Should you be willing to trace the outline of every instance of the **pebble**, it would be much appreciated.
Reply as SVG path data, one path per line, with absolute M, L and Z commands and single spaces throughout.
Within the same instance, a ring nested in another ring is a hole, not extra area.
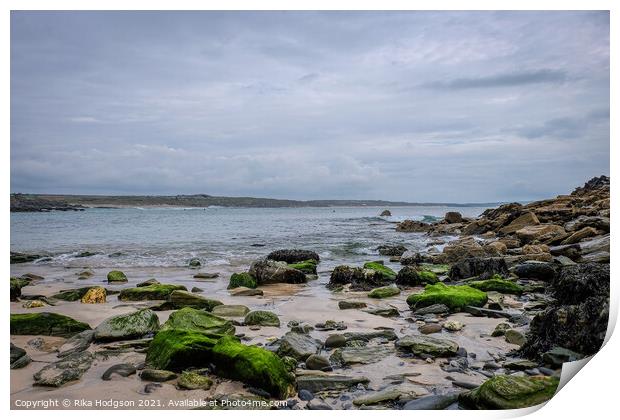
M 309 401 L 313 399 L 314 399 L 314 397 L 313 393 L 307 390 L 303 389 L 300 389 L 298 393 L 300 400 L 305 401 Z

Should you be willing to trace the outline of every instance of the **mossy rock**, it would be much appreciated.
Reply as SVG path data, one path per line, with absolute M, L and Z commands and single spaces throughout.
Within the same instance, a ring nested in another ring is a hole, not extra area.
M 98 341 L 110 341 L 140 338 L 148 334 L 156 332 L 159 328 L 159 320 L 156 314 L 151 309 L 143 309 L 132 313 L 117 315 L 105 320 L 96 327 L 94 338 Z
M 186 287 L 181 285 L 161 284 L 154 284 L 154 285 L 139 287 L 125 289 L 120 292 L 119 296 L 119 300 L 124 301 L 134 301 L 157 300 L 167 300 L 171 293 L 177 290 L 186 290 Z
M 481 307 L 485 305 L 488 298 L 486 293 L 472 287 L 464 285 L 462 286 L 448 286 L 441 282 L 433 285 L 427 285 L 422 293 L 412 294 L 407 298 L 407 302 L 412 309 L 425 307 L 436 304 L 444 304 L 452 311 L 457 311 L 467 306 Z
M 290 374 L 285 364 L 278 356 L 271 352 L 256 346 L 247 346 L 240 343 L 236 337 L 227 336 L 220 339 L 212 349 L 213 359 L 217 374 L 234 380 L 238 380 L 255 387 L 267 391 L 273 398 L 285 399 L 294 392 L 294 376 Z
M 440 281 L 439 280 L 438 275 L 433 272 L 429 270 L 421 270 L 418 268 L 411 266 L 404 266 L 398 273 L 396 279 L 396 284 L 407 286 L 415 286 L 429 284 L 434 284 Z
M 106 302 L 106 289 L 100 286 L 96 286 L 89 289 L 80 300 L 81 303 L 90 304 L 100 304 Z
M 13 335 L 32 335 L 55 336 L 68 338 L 82 331 L 92 329 L 89 325 L 66 316 L 58 314 L 45 312 L 40 313 L 18 314 L 10 314 L 10 333 Z
M 184 371 L 179 377 L 177 383 L 179 388 L 189 390 L 209 390 L 213 384 L 213 381 L 208 377 L 196 372 L 192 371 Z
M 271 326 L 280 327 L 280 321 L 277 315 L 271 312 L 267 311 L 253 311 L 247 314 L 244 320 L 244 324 L 247 325 Z
M 185 308 L 187 307 L 197 309 L 202 309 L 210 311 L 217 306 L 224 304 L 220 301 L 207 298 L 197 294 L 191 293 L 185 290 L 175 290 L 168 296 L 168 302 L 172 308 L 177 309 Z
M 372 270 L 380 274 L 384 278 L 392 281 L 396 279 L 397 274 L 391 269 L 378 262 L 366 262 L 363 267 L 363 268 L 368 270 Z
M 449 273 L 451 266 L 448 264 L 439 264 L 421 263 L 420 265 L 419 263 L 419 268 L 423 271 L 429 271 L 434 273 L 438 275 L 445 275 Z
M 121 271 L 115 270 L 108 272 L 107 279 L 109 283 L 127 282 L 128 281 L 126 275 Z
M 545 402 L 552 398 L 557 388 L 559 381 L 557 378 L 540 376 L 530 377 L 523 377 L 508 375 L 499 375 L 485 381 L 481 386 L 471 391 L 464 393 L 459 396 L 459 401 L 467 407 L 479 409 L 513 409 L 524 408 L 534 406 Z
M 318 262 L 317 261 L 313 259 L 309 259 L 309 260 L 302 261 L 297 263 L 288 264 L 288 267 L 296 269 L 303 272 L 305 274 L 316 275 L 317 273 L 317 266 Z
M 235 332 L 235 328 L 231 322 L 225 319 L 205 311 L 187 307 L 171 313 L 167 321 L 162 326 L 161 330 L 176 329 L 180 329 L 199 332 L 209 336 L 218 338 L 223 335 L 233 335 Z
M 203 334 L 195 330 L 177 329 L 165 328 L 165 323 L 164 326 L 155 336 L 149 345 L 146 357 L 146 364 L 152 368 L 176 371 L 191 367 L 199 367 L 208 366 L 212 361 L 212 355 L 211 350 L 217 341 L 217 338 Z
M 62 290 L 55 294 L 51 296 L 52 298 L 67 301 L 77 301 L 81 299 L 92 287 L 88 287 L 78 288 L 74 289 Z
M 390 297 L 395 296 L 400 294 L 400 289 L 394 285 L 383 287 L 373 289 L 368 295 L 368 297 L 373 298 L 378 298 L 378 299 Z
M 235 273 L 231 275 L 229 283 L 227 289 L 233 289 L 239 287 L 245 287 L 255 289 L 257 286 L 257 282 L 255 278 L 247 272 L 241 273 Z
M 518 284 L 512 281 L 503 279 L 497 275 L 492 278 L 487 280 L 474 281 L 468 282 L 468 285 L 479 290 L 487 292 L 490 291 L 495 291 L 500 293 L 509 294 L 514 294 L 519 295 L 524 292 L 524 288 Z
M 14 277 L 10 277 L 10 301 L 17 301 L 21 296 L 21 289 L 29 284 L 31 282 L 28 280 Z

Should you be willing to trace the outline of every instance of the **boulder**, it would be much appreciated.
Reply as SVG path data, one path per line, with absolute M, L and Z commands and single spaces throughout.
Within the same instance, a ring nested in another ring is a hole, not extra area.
M 580 242 L 584 239 L 595 236 L 599 233 L 597 230 L 591 227 L 585 227 L 573 233 L 568 237 L 561 242 L 560 245 L 574 244 Z
M 485 292 L 478 290 L 466 285 L 460 286 L 448 286 L 443 283 L 437 283 L 437 284 L 425 286 L 425 290 L 421 293 L 411 295 L 407 298 L 407 302 L 412 309 L 417 309 L 437 304 L 442 304 L 447 306 L 452 311 L 457 311 L 467 306 L 482 307 L 487 301 L 487 296 Z
M 364 270 L 371 270 L 375 272 L 380 274 L 385 280 L 394 281 L 396 278 L 396 274 L 393 270 L 379 262 L 367 262 L 363 265 Z
M 289 331 L 279 340 L 279 346 L 277 350 L 277 354 L 282 357 L 287 356 L 292 357 L 299 361 L 304 361 L 311 355 L 317 353 L 320 347 L 321 343 L 308 335 Z
M 504 332 L 504 334 L 506 342 L 520 346 L 521 346 L 525 343 L 526 339 L 524 334 L 520 331 L 515 329 L 509 329 Z
M 515 232 L 518 238 L 524 243 L 529 243 L 533 241 L 545 242 L 553 239 L 557 237 L 566 235 L 565 229 L 561 226 L 552 224 L 540 224 L 542 225 L 530 226 L 520 229 Z
M 453 223 L 459 223 L 463 222 L 463 218 L 461 213 L 453 211 L 449 212 L 447 212 L 444 217 L 444 220 L 448 223 L 452 224 Z
M 297 377 L 297 388 L 301 390 L 306 390 L 312 392 L 346 390 L 360 384 L 365 385 L 369 383 L 369 379 L 365 377 L 356 377 L 333 374 L 313 374 L 311 375 L 305 375 Z
M 241 286 L 230 290 L 231 297 L 232 296 L 263 296 L 264 292 L 262 290 L 258 289 L 254 289 L 246 287 Z
M 287 264 L 289 268 L 295 269 L 300 271 L 307 275 L 317 275 L 317 260 L 307 260 L 296 263 Z
M 409 220 L 405 220 L 399 223 L 398 223 L 396 227 L 396 231 L 403 232 L 429 232 L 431 225 L 420 221 Z
M 124 289 L 119 293 L 119 300 L 124 301 L 134 301 L 157 300 L 167 300 L 171 293 L 176 290 L 186 290 L 185 286 L 181 285 L 163 284 L 154 284 L 154 285 L 139 287 Z
M 318 262 L 320 261 L 320 257 L 316 252 L 307 250 L 295 249 L 283 249 L 281 250 L 277 250 L 272 252 L 267 256 L 267 260 L 280 261 L 286 262 L 288 264 L 296 263 L 308 260 L 314 260 Z
M 187 307 L 197 309 L 203 309 L 207 311 L 211 311 L 216 307 L 224 304 L 220 301 L 206 298 L 200 295 L 188 292 L 185 290 L 174 290 L 169 294 L 167 301 L 171 308 L 178 309 Z
M 556 270 L 553 264 L 544 262 L 534 261 L 529 261 L 518 265 L 513 268 L 513 272 L 520 278 L 528 279 L 532 279 L 544 281 L 549 281 L 553 279 L 556 275 Z
M 121 271 L 115 270 L 108 272 L 107 277 L 108 283 L 125 283 L 128 281 L 126 275 Z
M 289 283 L 293 284 L 304 283 L 306 282 L 306 276 L 302 271 L 289 267 L 286 262 L 269 260 L 260 260 L 253 262 L 248 272 L 252 277 L 256 279 L 258 285 L 278 283 Z
M 82 331 L 91 329 L 89 325 L 66 316 L 54 313 L 44 312 L 20 314 L 10 314 L 10 331 L 11 335 L 32 335 L 55 336 L 68 338 Z
M 80 352 L 88 349 L 90 345 L 94 340 L 95 331 L 90 329 L 81 332 L 72 336 L 66 341 L 62 345 L 58 350 L 58 357 L 62 358 L 74 353 Z
M 539 220 L 535 214 L 531 212 L 527 212 L 513 220 L 507 225 L 501 228 L 499 231 L 502 235 L 507 235 L 512 234 L 523 228 L 531 226 L 535 226 L 540 224 Z
M 87 351 L 83 351 L 69 355 L 61 360 L 50 364 L 44 367 L 33 375 L 34 379 L 34 385 L 39 386 L 59 387 L 68 382 L 80 379 L 83 374 L 91 367 L 93 360 L 92 354 Z
M 494 291 L 505 294 L 514 294 L 519 295 L 524 292 L 524 288 L 518 284 L 513 281 L 503 279 L 498 276 L 492 278 L 487 280 L 475 281 L 471 281 L 467 283 L 467 285 L 482 291 L 487 292 Z
M 280 321 L 277 315 L 268 311 L 264 311 L 259 310 L 250 312 L 245 316 L 244 323 L 246 325 L 250 325 L 267 326 L 280 327 Z
M 476 277 L 479 279 L 488 279 L 496 275 L 507 277 L 509 274 L 508 268 L 506 262 L 503 258 L 466 258 L 452 265 L 449 276 L 452 281 Z
M 391 217 L 392 215 L 392 214 L 388 209 L 386 209 L 384 210 L 380 213 L 381 218 L 382 217 Z
M 205 367 L 213 361 L 212 353 L 212 349 L 219 338 L 204 334 L 195 330 L 186 329 L 162 328 L 155 336 L 149 345 L 146 357 L 146 365 L 152 368 L 178 371 L 191 367 Z M 187 308 L 181 311 L 192 310 Z
M 22 288 L 28 285 L 30 281 L 25 279 L 12 277 L 10 279 L 10 301 L 13 302 L 18 301 L 21 296 L 21 292 Z
M 131 339 L 144 337 L 146 335 L 154 333 L 159 329 L 159 320 L 156 314 L 151 309 L 143 309 L 132 313 L 114 316 L 105 320 L 95 328 L 94 339 L 97 341 L 114 341 Z
M 443 304 L 433 304 L 428 306 L 420 308 L 414 311 L 414 314 L 417 315 L 421 316 L 429 314 L 445 314 L 450 312 L 450 308 L 447 306 Z
M 564 227 L 567 232 L 574 232 L 584 228 L 585 227 L 591 227 L 599 230 L 605 232 L 610 233 L 610 220 L 608 217 L 592 216 L 586 216 L 582 215 L 577 218 L 570 221 L 564 224 Z
M 106 289 L 102 287 L 93 287 L 88 290 L 81 299 L 81 303 L 90 304 L 98 304 L 106 302 Z
M 351 290 L 360 291 L 369 291 L 375 288 L 391 284 L 394 280 L 385 277 L 381 272 L 369 269 L 356 268 L 344 265 L 338 266 L 332 271 L 329 284 L 326 286 L 330 289 L 334 289 L 349 284 Z
M 478 257 L 484 257 L 488 255 L 482 246 L 477 241 L 470 237 L 466 237 L 449 243 L 444 247 L 442 255 L 443 255 L 443 260 L 447 263 L 453 263 L 467 258 Z
M 426 354 L 437 357 L 455 356 L 459 348 L 458 344 L 455 342 L 450 340 L 424 335 L 406 335 L 395 342 L 395 345 L 398 350 L 412 353 L 416 355 L 426 355 Z
M 338 303 L 339 309 L 343 310 L 352 309 L 360 309 L 368 307 L 366 306 L 368 305 L 364 302 L 358 301 L 339 301 Z
M 404 266 L 398 273 L 396 277 L 396 284 L 398 285 L 410 287 L 428 284 L 433 284 L 439 281 L 437 274 L 432 271 L 420 269 L 419 267 L 409 266 Z
M 488 243 L 483 246 L 483 250 L 488 254 L 490 255 L 501 256 L 506 254 L 508 250 L 507 246 L 504 242 L 498 241 L 495 241 Z
M 307 369 L 312 370 L 322 370 L 331 368 L 330 361 L 326 357 L 314 354 L 312 354 L 306 359 L 305 364 Z
M 215 279 L 219 277 L 219 273 L 217 272 L 210 273 L 206 272 L 200 272 L 193 275 L 193 278 L 198 279 Z
M 188 266 L 191 268 L 197 268 L 201 267 L 202 263 L 201 263 L 200 259 L 196 258 L 191 258 L 188 262 Z
M 375 298 L 380 299 L 400 295 L 400 289 L 394 285 L 391 286 L 387 286 L 379 288 L 376 288 L 370 291 L 368 295 L 369 298 Z
M 180 389 L 191 390 L 208 390 L 213 386 L 213 381 L 208 377 L 197 372 L 191 371 L 185 371 L 180 375 L 178 379 L 177 384 Z
M 389 256 L 402 256 L 407 250 L 406 246 L 400 245 L 382 245 L 376 248 L 380 255 Z
M 171 371 L 165 370 L 155 369 L 151 369 L 147 368 L 147 369 L 142 370 L 140 374 L 140 378 L 144 381 L 159 382 L 164 382 L 172 380 L 177 378 L 177 374 Z
M 245 317 L 250 310 L 247 306 L 241 305 L 218 305 L 210 312 L 214 315 L 222 317 Z
M 464 393 L 459 396 L 459 402 L 469 408 L 488 410 L 489 409 L 513 409 L 524 408 L 534 406 L 545 402 L 552 398 L 558 386 L 559 380 L 553 377 L 545 377 L 541 376 L 531 377 L 504 375 L 498 375 L 490 379 L 474 390 Z
M 332 365 L 343 367 L 359 364 L 371 364 L 382 360 L 394 353 L 393 349 L 386 346 L 368 346 L 364 347 L 344 347 L 336 349 L 329 359 Z
M 232 289 L 240 287 L 244 287 L 254 289 L 258 286 L 255 278 L 247 272 L 242 273 L 233 273 L 230 278 L 229 284 L 227 289 Z
M 170 314 L 169 318 L 162 326 L 161 330 L 180 329 L 191 331 L 198 332 L 210 337 L 219 337 L 225 335 L 233 335 L 235 332 L 235 328 L 230 321 L 220 317 L 204 311 L 191 308 L 184 308 Z
M 138 287 L 144 287 L 149 286 L 162 284 L 159 281 L 154 278 L 152 278 L 140 283 L 139 283 L 135 286 Z

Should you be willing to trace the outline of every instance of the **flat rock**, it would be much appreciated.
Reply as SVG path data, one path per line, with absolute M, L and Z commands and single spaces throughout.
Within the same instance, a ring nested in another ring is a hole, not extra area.
M 339 348 L 334 352 L 330 358 L 331 363 L 338 366 L 348 366 L 358 364 L 369 364 L 377 362 L 383 359 L 387 356 L 394 353 L 393 348 L 385 346 L 369 346 L 365 347 L 347 347 Z
M 332 390 L 345 390 L 358 385 L 359 384 L 369 384 L 369 379 L 365 377 L 357 377 L 342 375 L 330 375 L 326 374 L 324 375 L 306 375 L 297 377 L 297 385 L 298 389 L 303 389 L 313 393 L 321 391 Z
M 258 289 L 253 289 L 245 287 L 236 287 L 238 288 L 230 289 L 229 292 L 231 296 L 263 296 L 264 292 L 262 290 Z
M 455 356 L 459 347 L 455 341 L 428 336 L 420 335 L 407 335 L 396 341 L 395 345 L 397 349 L 404 351 L 408 351 L 418 355 L 426 354 L 439 357 L 446 356 Z
M 276 353 L 281 356 L 289 356 L 299 361 L 304 361 L 311 355 L 316 353 L 319 349 L 321 343 L 308 335 L 292 332 L 287 332 L 280 340 L 280 344 Z
M 63 358 L 71 354 L 83 351 L 87 349 L 94 340 L 95 330 L 86 330 L 75 335 L 71 337 L 59 348 L 58 357 Z
M 70 355 L 63 359 L 46 366 L 32 376 L 35 380 L 34 385 L 41 386 L 59 387 L 68 382 L 80 379 L 83 374 L 90 368 L 93 361 L 93 355 L 87 351 L 83 351 Z
M 242 305 L 219 305 L 212 309 L 211 313 L 218 316 L 227 317 L 245 317 L 250 311 L 249 307 Z

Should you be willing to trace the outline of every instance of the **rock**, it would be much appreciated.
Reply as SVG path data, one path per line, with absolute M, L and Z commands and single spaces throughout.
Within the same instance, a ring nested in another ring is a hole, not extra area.
M 494 330 L 491 334 L 494 337 L 502 336 L 505 335 L 506 331 L 512 328 L 509 323 L 501 322 L 496 326 Z
M 315 355 L 317 354 L 312 354 L 305 361 L 307 369 L 314 370 L 323 370 L 331 367 L 329 360 L 323 356 Z
M 382 245 L 376 248 L 380 255 L 389 256 L 399 256 L 403 255 L 403 253 L 407 251 L 406 247 L 402 245 Z
M 539 365 L 538 364 L 529 360 L 522 359 L 518 360 L 515 360 L 507 362 L 505 362 L 502 366 L 506 369 L 517 370 L 521 371 L 535 368 Z
M 391 386 L 382 390 L 363 395 L 354 399 L 353 404 L 357 406 L 371 406 L 382 403 L 404 399 L 405 400 L 415 398 L 422 393 L 426 393 L 419 389 L 414 389 L 411 387 L 407 388 L 402 386 Z
M 396 317 L 400 316 L 398 309 L 393 306 L 390 305 L 386 306 L 375 306 L 362 310 L 365 312 L 374 315 L 385 317 Z
M 34 385 L 39 386 L 59 387 L 68 382 L 80 379 L 83 374 L 90 368 L 93 360 L 92 354 L 86 351 L 82 351 L 68 356 L 59 361 L 49 364 L 33 375 L 35 380 Z
M 523 227 L 525 228 L 520 229 L 515 232 L 518 238 L 524 243 L 529 243 L 535 240 L 540 242 L 544 242 L 557 237 L 566 235 L 565 229 L 561 226 L 551 224 L 540 224 L 542 225 Z
M 524 292 L 524 288 L 518 284 L 512 281 L 503 279 L 499 276 L 495 276 L 488 280 L 474 281 L 468 282 L 467 285 L 474 288 L 485 292 L 489 292 L 493 291 L 506 294 L 514 294 L 519 295 Z
M 186 291 L 185 286 L 168 284 L 157 284 L 155 285 L 123 289 L 119 295 L 119 300 L 124 301 L 134 301 L 157 300 L 167 300 L 173 291 L 180 290 Z
M 503 258 L 466 258 L 452 265 L 449 275 L 450 279 L 453 281 L 475 277 L 482 279 L 489 279 L 495 275 L 499 275 L 505 277 L 509 276 L 508 268 L 506 262 Z
M 482 307 L 487 301 L 487 297 L 486 293 L 468 286 L 448 286 L 442 283 L 425 286 L 424 292 L 410 295 L 407 299 L 407 302 L 412 309 L 417 309 L 437 304 L 441 304 L 445 305 L 452 311 L 456 311 L 467 306 Z
M 20 369 L 29 365 L 32 360 L 29 355 L 25 354 L 24 355 L 17 359 L 11 362 L 10 367 L 10 369 Z
M 309 401 L 306 406 L 306 409 L 311 410 L 333 410 L 333 408 L 323 401 L 321 400 L 316 399 Z
M 443 410 L 457 401 L 459 393 L 452 393 L 441 395 L 433 395 L 412 400 L 406 403 L 403 407 L 404 410 Z
M 352 309 L 360 309 L 368 307 L 366 306 L 368 305 L 364 302 L 358 301 L 339 301 L 338 303 L 339 309 L 343 310 Z
M 170 314 L 169 318 L 162 326 L 161 330 L 180 329 L 197 332 L 204 334 L 211 337 L 219 337 L 225 335 L 235 335 L 235 328 L 231 322 L 225 319 L 210 313 L 204 311 L 191 308 L 184 308 Z
M 247 314 L 244 320 L 244 324 L 248 325 L 271 326 L 278 327 L 280 326 L 280 321 L 277 315 L 271 312 L 267 311 L 252 311 Z
M 132 313 L 114 316 L 105 320 L 97 326 L 94 332 L 94 337 L 95 341 L 114 341 L 131 339 L 136 338 L 140 338 L 146 335 L 156 332 L 159 328 L 159 320 L 156 314 L 151 309 L 143 309 Z
M 106 302 L 106 289 L 102 287 L 94 287 L 89 289 L 81 299 L 81 303 L 90 304 L 98 304 Z
M 543 363 L 544 363 L 552 368 L 561 368 L 564 363 L 570 362 L 582 359 L 585 357 L 581 354 L 561 347 L 555 347 L 550 350 L 546 352 L 542 355 L 542 359 Z
M 184 371 L 180 376 L 177 383 L 178 387 L 182 389 L 193 390 L 208 390 L 213 386 L 213 381 L 208 377 L 196 372 L 190 371 Z
M 137 284 L 136 287 L 144 287 L 161 284 L 159 281 L 154 278 L 152 278 Z
M 72 336 L 59 348 L 58 357 L 62 358 L 74 353 L 81 352 L 88 349 L 90 345 L 94 340 L 95 330 L 88 329 Z
M 584 239 L 595 236 L 599 233 L 597 230 L 591 227 L 585 227 L 573 233 L 567 238 L 563 240 L 560 244 L 562 245 L 573 244 L 580 242 Z
M 461 213 L 453 211 L 449 212 L 447 212 L 444 217 L 444 220 L 448 223 L 452 224 L 453 223 L 459 223 L 463 222 L 463 218 Z
M 533 254 L 542 254 L 549 253 L 550 249 L 548 245 L 542 244 L 526 244 L 521 248 L 522 254 L 530 255 Z
M 309 391 L 305 389 L 300 389 L 298 392 L 299 399 L 303 401 L 309 401 L 313 399 L 314 399 L 314 395 Z
M 358 291 L 362 290 L 369 291 L 374 288 L 389 285 L 393 280 L 386 279 L 381 272 L 373 270 L 367 270 L 360 268 L 356 268 L 344 265 L 338 266 L 332 271 L 329 284 L 326 286 L 330 289 L 335 289 L 345 285 L 350 284 L 350 290 Z
M 108 283 L 124 283 L 128 281 L 126 275 L 121 271 L 115 270 L 108 272 L 107 277 Z
M 10 314 L 10 331 L 11 335 L 38 335 L 49 336 L 70 337 L 79 332 L 90 329 L 89 325 L 66 316 L 58 314 L 46 312 L 37 312 L 39 313 L 17 314 Z
M 422 270 L 416 267 L 410 266 L 404 266 L 398 273 L 396 277 L 396 284 L 411 287 L 420 285 L 431 284 L 437 283 L 439 280 L 437 274 L 429 270 Z
M 217 336 L 204 334 L 195 330 L 168 328 L 162 328 L 155 336 L 149 345 L 146 358 L 146 363 L 150 368 L 178 371 L 190 367 L 199 367 L 204 366 L 213 360 L 212 349 L 219 338 Z M 180 311 L 195 311 L 194 309 L 187 308 Z
M 416 355 L 429 355 L 437 357 L 441 357 L 454 356 L 459 348 L 458 344 L 450 340 L 423 335 L 406 335 L 395 342 L 396 348 L 401 351 L 410 352 Z
M 319 255 L 315 252 L 307 250 L 293 249 L 284 249 L 280 250 L 274 251 L 267 255 L 267 260 L 280 261 L 286 262 L 288 264 L 296 263 L 308 260 L 314 260 L 318 262 L 320 261 Z
M 570 221 L 564 224 L 565 232 L 574 232 L 582 229 L 586 227 L 591 227 L 604 232 L 610 232 L 610 220 L 608 217 L 592 216 L 584 216 L 582 215 L 577 218 Z
M 10 364 L 14 363 L 14 362 L 27 354 L 25 350 L 21 348 L 16 346 L 12 343 L 10 343 Z
M 501 256 L 505 255 L 508 251 L 508 249 L 504 242 L 497 241 L 493 241 L 493 242 L 488 243 L 483 246 L 483 249 L 487 254 L 492 255 Z
M 539 220 L 534 213 L 530 212 L 526 212 L 520 216 L 515 219 L 507 225 L 500 229 L 499 232 L 503 235 L 507 235 L 512 234 L 516 232 L 521 229 L 531 226 L 535 226 L 540 224 Z
M 377 362 L 384 359 L 388 355 L 393 354 L 393 350 L 385 346 L 368 346 L 366 347 L 344 347 L 336 349 L 329 359 L 332 364 L 336 366 L 349 366 L 357 364 L 369 364 Z
M 249 307 L 242 305 L 220 305 L 213 308 L 212 314 L 223 317 L 245 317 L 250 311 Z
M 320 342 L 306 334 L 302 334 L 289 331 L 279 340 L 279 346 L 276 353 L 281 357 L 288 356 L 292 357 L 299 361 L 303 361 L 318 351 L 320 347 Z
M 392 215 L 392 214 L 388 209 L 386 209 L 384 210 L 380 213 L 381 218 L 382 217 L 391 217 Z
M 22 307 L 28 309 L 34 308 L 38 308 L 46 306 L 46 305 L 43 301 L 39 300 L 29 300 L 31 301 L 27 301 L 22 304 Z
M 375 298 L 380 299 L 395 296 L 400 294 L 400 289 L 394 285 L 390 286 L 387 286 L 379 288 L 376 288 L 370 291 L 368 295 L 369 298 Z
M 51 296 L 54 299 L 69 301 L 77 301 L 81 299 L 92 287 L 82 287 L 84 288 L 70 289 L 66 290 L 62 290 L 55 294 Z
M 434 323 L 426 323 L 428 324 L 421 325 L 418 329 L 419 332 L 423 334 L 430 334 L 437 333 L 442 331 L 442 327 L 440 324 Z
M 504 335 L 507 343 L 514 344 L 520 346 L 521 346 L 525 343 L 526 339 L 524 334 L 520 331 L 513 329 L 509 329 L 504 332 Z
M 18 264 L 23 263 L 32 262 L 45 257 L 44 255 L 34 254 L 21 253 L 15 252 L 10 252 L 10 264 Z
M 202 263 L 201 263 L 200 259 L 196 258 L 191 258 L 188 262 L 188 266 L 191 268 L 197 268 L 201 267 Z
M 20 278 L 10 277 L 10 301 L 13 302 L 18 301 L 21 296 L 21 289 L 26 286 L 29 285 L 30 281 Z
M 192 293 L 200 293 L 204 292 L 204 289 L 202 289 L 198 287 L 193 287 L 191 290 Z
M 245 287 L 237 287 L 235 288 L 230 290 L 231 297 L 232 296 L 263 296 L 264 292 L 262 290 L 258 289 L 253 289 Z
M 184 290 L 173 290 L 168 297 L 168 301 L 172 308 L 179 309 L 187 307 L 197 309 L 203 309 L 207 311 L 212 311 L 216 306 L 224 305 L 221 301 L 206 298 L 200 295 L 191 293 Z
M 459 321 L 453 320 L 449 320 L 443 323 L 443 328 L 449 331 L 454 332 L 459 331 L 464 328 L 464 324 Z
M 534 279 L 543 281 L 547 281 L 551 280 L 555 277 L 556 273 L 554 266 L 550 263 L 541 262 L 535 261 L 530 261 L 518 265 L 513 268 L 514 273 L 520 278 L 529 279 Z
M 380 274 L 384 279 L 392 281 L 396 280 L 396 273 L 391 269 L 378 262 L 366 262 L 363 267 L 366 270 L 371 270 L 375 272 Z
M 347 329 L 347 327 L 343 321 L 338 322 L 333 320 L 328 320 L 323 323 L 319 323 L 315 324 L 315 328 L 320 331 L 324 331 L 343 330 Z
M 550 399 L 554 394 L 557 388 L 559 382 L 557 378 L 549 377 L 520 377 L 508 375 L 498 375 L 489 379 L 479 387 L 471 391 L 464 393 L 459 396 L 459 402 L 469 408 L 482 409 L 513 409 L 531 407 L 542 403 Z
M 229 283 L 227 288 L 232 289 L 242 287 L 253 289 L 257 288 L 257 281 L 253 276 L 246 272 L 240 273 L 233 273 L 230 278 Z
M 127 377 L 136 373 L 137 369 L 133 364 L 126 363 L 117 364 L 112 366 L 105 371 L 102 376 L 101 379 L 105 381 L 108 381 L 112 379 L 112 375 L 116 374 L 122 377 Z
M 171 371 L 166 370 L 152 369 L 145 369 L 140 373 L 140 377 L 143 381 L 160 382 L 164 382 L 172 380 L 177 378 L 177 374 Z
M 414 265 L 420 263 L 424 260 L 424 257 L 418 252 L 410 251 L 406 251 L 401 255 L 400 259 L 400 263 L 403 265 Z
M 434 304 L 415 310 L 414 314 L 417 315 L 438 314 L 442 314 L 449 313 L 450 311 L 449 307 L 443 304 Z
M 603 236 L 594 238 L 590 240 L 581 242 L 574 245 L 578 245 L 581 252 L 579 260 L 580 262 L 589 263 L 587 262 L 610 263 L 610 235 L 608 234 Z
M 399 223 L 398 223 L 396 227 L 396 231 L 403 232 L 428 232 L 430 229 L 430 224 L 418 221 L 410 220 L 405 220 Z
M 259 260 L 252 263 L 248 272 L 252 277 L 256 279 L 258 285 L 278 283 L 284 283 L 297 284 L 306 282 L 306 276 L 302 271 L 289 267 L 286 262 L 281 261 L 263 260 Z
M 215 272 L 216 273 L 209 273 L 201 272 L 193 275 L 193 278 L 200 279 L 214 279 L 219 277 L 219 273 Z
M 343 335 L 339 334 L 334 334 L 329 336 L 328 336 L 324 344 L 326 348 L 337 348 L 346 346 L 347 339 Z
M 297 377 L 297 385 L 298 389 L 303 389 L 312 393 L 330 390 L 346 390 L 357 385 L 361 384 L 365 385 L 369 383 L 369 379 L 365 377 L 355 377 L 342 375 L 328 374 L 324 374 L 320 375 L 305 375 Z
M 488 255 L 481 245 L 472 238 L 466 237 L 451 242 L 446 245 L 443 250 L 443 262 L 450 263 L 454 263 L 467 258 L 484 257 Z

